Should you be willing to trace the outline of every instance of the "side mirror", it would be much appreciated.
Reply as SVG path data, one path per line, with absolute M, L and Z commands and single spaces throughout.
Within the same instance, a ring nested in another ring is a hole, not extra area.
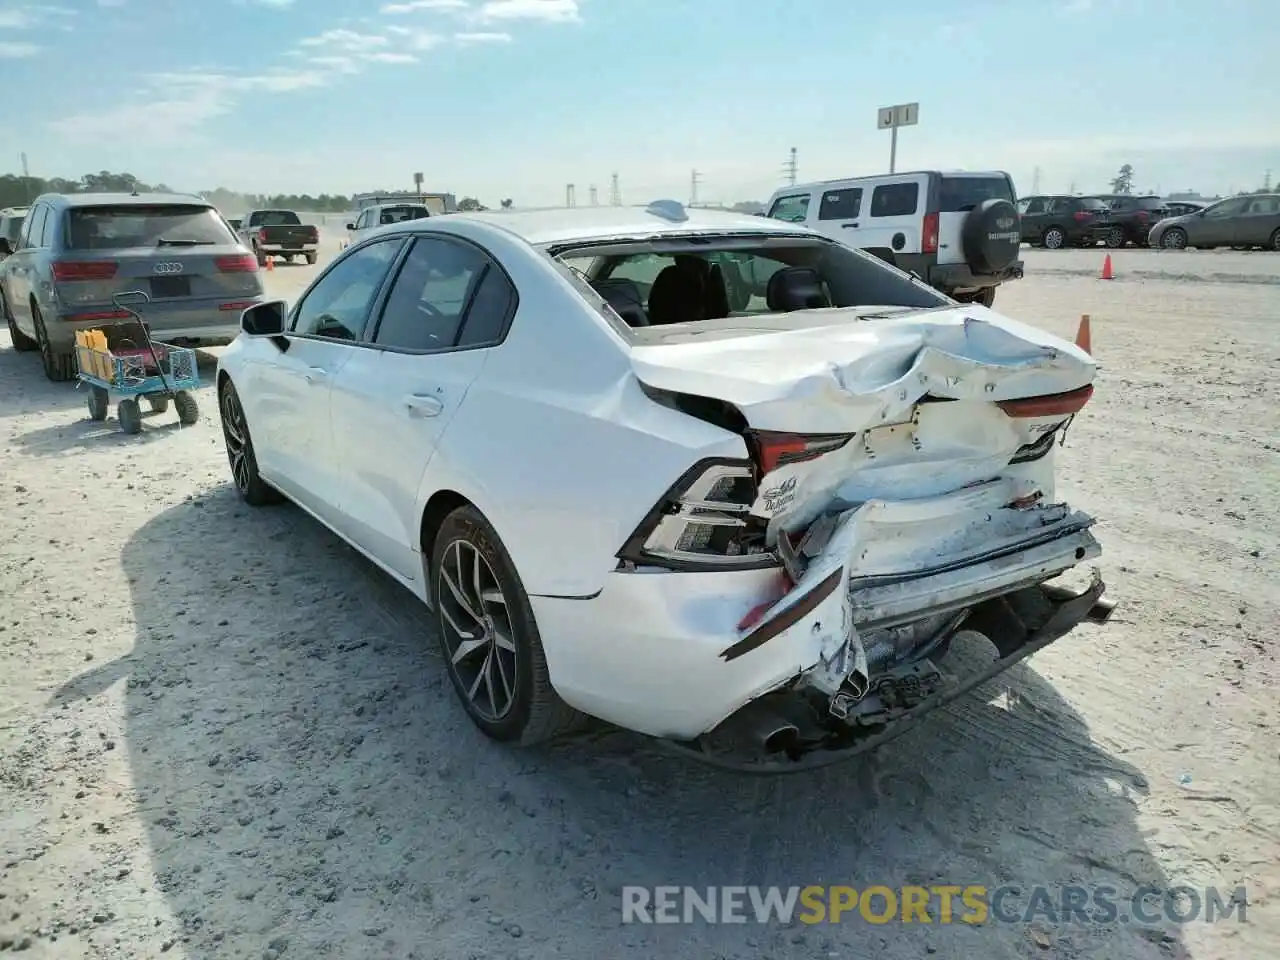
M 14 250 L 8 238 L 0 237 L 0 255 L 7 256 L 13 254 Z
M 353 232 L 356 228 L 354 223 L 346 223 L 346 229 Z
M 284 332 L 287 313 L 287 301 L 276 300 L 260 303 L 243 311 L 240 322 L 241 330 L 250 337 L 280 337 Z

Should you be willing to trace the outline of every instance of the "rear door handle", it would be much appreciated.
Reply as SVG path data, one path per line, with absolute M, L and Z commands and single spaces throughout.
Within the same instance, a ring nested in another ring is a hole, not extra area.
M 856 228 L 860 227 L 858 222 L 854 222 L 852 223 L 845 223 L 841 226 L 845 229 Z
M 411 394 L 404 397 L 404 403 L 409 416 L 417 418 L 424 418 L 437 416 L 443 411 L 444 405 L 442 401 L 434 396 L 422 394 Z
M 313 366 L 308 368 L 303 374 L 304 380 L 310 384 L 317 384 L 326 382 L 329 378 L 329 373 L 325 368 Z

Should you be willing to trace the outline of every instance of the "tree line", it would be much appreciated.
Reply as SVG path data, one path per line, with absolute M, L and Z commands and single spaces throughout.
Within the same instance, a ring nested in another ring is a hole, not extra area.
M 10 174 L 0 175 L 0 208 L 26 206 L 39 195 L 46 193 L 119 193 L 175 192 L 164 183 L 148 184 L 127 173 L 100 172 L 85 175 L 75 180 L 59 177 L 45 178 Z M 275 208 L 314 213 L 347 213 L 355 207 L 352 195 L 330 194 L 311 195 L 307 194 L 247 194 L 219 187 L 197 193 L 225 213 L 233 215 L 254 209 Z M 488 208 L 474 197 L 464 197 L 457 202 L 460 210 L 484 210 Z M 500 204 L 504 209 L 513 206 L 512 199 L 503 199 Z M 389 193 L 404 191 L 380 190 Z

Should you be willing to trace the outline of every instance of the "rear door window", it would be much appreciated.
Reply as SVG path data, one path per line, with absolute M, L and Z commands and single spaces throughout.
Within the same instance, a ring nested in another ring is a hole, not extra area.
M 490 261 L 478 248 L 439 237 L 426 237 L 416 240 L 398 275 L 388 296 L 373 342 L 377 345 L 412 351 L 431 351 L 454 348 L 457 344 L 465 310 Z
M 803 223 L 807 218 L 807 214 L 810 198 L 807 193 L 803 194 L 779 197 L 773 204 L 768 214 L 770 218 L 776 219 L 788 222 Z
M 968 212 L 990 199 L 1000 199 L 1013 203 L 1015 198 L 1009 180 L 1003 176 L 995 177 L 953 177 L 943 176 L 940 185 L 940 212 L 947 213 Z
M 226 223 L 213 208 L 193 205 L 121 205 L 73 208 L 69 214 L 69 226 L 65 249 L 84 251 L 143 247 L 196 246 L 235 244 L 236 240 Z
M 914 214 L 917 210 L 919 194 L 919 184 L 915 182 L 878 185 L 873 191 L 871 200 L 870 217 L 894 217 Z
M 859 216 L 862 194 L 861 188 L 851 188 L 842 190 L 826 191 L 821 198 L 819 216 L 819 220 L 837 220 L 854 219 Z

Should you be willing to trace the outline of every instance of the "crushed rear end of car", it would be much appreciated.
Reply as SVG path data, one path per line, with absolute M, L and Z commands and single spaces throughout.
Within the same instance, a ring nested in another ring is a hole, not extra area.
M 752 771 L 800 770 L 855 755 L 897 736 L 925 716 L 1089 620 L 1104 621 L 1110 612 L 1097 571 L 1079 591 L 1050 582 L 1101 554 L 1091 517 L 1060 501 L 1054 489 L 1054 451 L 1092 395 L 1095 364 L 1085 351 L 977 306 L 923 311 L 875 322 L 848 322 L 847 310 L 814 311 L 801 329 L 762 316 L 729 335 L 673 335 L 633 349 L 634 372 L 649 398 L 741 435 L 747 457 L 704 459 L 677 481 L 619 550 L 617 571 L 590 604 L 534 600 L 544 633 L 575 637 L 573 663 L 557 663 L 557 687 L 581 708 L 661 738 L 673 747 L 716 764 Z M 991 665 L 961 679 L 941 665 L 952 646 L 983 642 L 993 651 Z M 599 637 L 601 613 L 628 654 L 624 675 Z M 600 672 L 618 674 L 612 699 L 600 695 Z

